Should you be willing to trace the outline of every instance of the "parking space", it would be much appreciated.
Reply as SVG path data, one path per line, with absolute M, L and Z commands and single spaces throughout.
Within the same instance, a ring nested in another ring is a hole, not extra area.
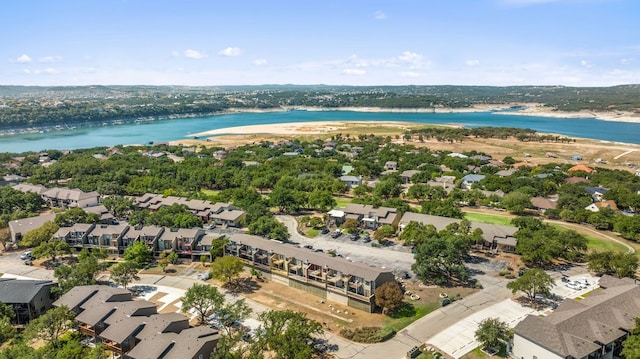
M 597 277 L 586 273 L 584 274 L 569 276 L 564 276 L 556 280 L 555 285 L 552 289 L 551 292 L 561 298 L 576 298 L 594 290 L 599 287 L 599 277 Z
M 487 318 L 498 318 L 507 323 L 512 328 L 530 314 L 541 314 L 529 307 L 525 307 L 509 299 L 507 299 L 469 316 L 437 334 L 428 341 L 426 345 L 431 345 L 436 347 L 455 358 L 460 358 L 473 350 L 481 344 L 475 340 L 475 333 L 481 321 Z

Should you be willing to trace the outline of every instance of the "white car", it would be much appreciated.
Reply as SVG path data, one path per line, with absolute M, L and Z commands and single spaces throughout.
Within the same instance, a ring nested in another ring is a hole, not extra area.
M 32 258 L 31 253 L 33 252 L 29 251 L 26 251 L 28 252 L 24 252 L 20 257 L 21 260 L 27 260 Z
M 569 282 L 564 285 L 570 289 L 579 290 L 583 288 L 579 285 L 581 284 L 577 284 L 574 282 Z

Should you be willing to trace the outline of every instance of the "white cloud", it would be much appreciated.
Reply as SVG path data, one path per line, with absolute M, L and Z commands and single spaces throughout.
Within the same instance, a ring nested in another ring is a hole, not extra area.
M 228 47 L 218 52 L 219 55 L 233 57 L 241 55 L 242 51 L 240 48 L 234 47 Z
M 383 20 L 387 18 L 387 16 L 384 12 L 380 11 L 376 11 L 374 14 L 374 19 L 379 20 Z
M 466 65 L 471 67 L 480 65 L 480 64 L 479 60 L 475 59 L 470 59 L 466 61 L 465 62 Z
M 422 55 L 412 52 L 408 51 L 404 51 L 398 58 L 400 61 L 410 63 L 418 63 L 422 60 Z
M 628 64 L 632 62 L 632 59 L 630 58 L 624 58 L 620 60 L 620 64 L 624 65 Z
M 209 57 L 206 54 L 196 50 L 190 49 L 188 49 L 183 52 L 183 55 L 188 58 L 195 59 L 201 59 Z
M 404 71 L 406 72 L 401 72 L 400 75 L 401 77 L 414 78 L 421 77 L 425 75 L 419 72 L 409 71 Z
M 40 58 L 38 61 L 41 63 L 49 63 L 58 62 L 62 60 L 62 56 L 47 56 Z
M 24 64 L 32 62 L 32 58 L 25 54 L 24 54 L 20 56 L 19 56 L 15 61 L 19 63 L 23 63 Z
M 366 74 L 366 71 L 362 69 L 361 69 L 345 68 L 347 69 L 343 69 L 342 74 L 349 75 L 357 76 L 361 76 Z
M 41 69 L 37 69 L 33 70 L 29 69 L 24 69 L 23 72 L 27 74 L 39 75 L 41 74 L 50 75 L 54 75 L 60 73 L 60 71 L 56 69 L 52 68 L 48 67 L 50 68 Z
M 253 61 L 254 65 L 258 66 L 262 66 L 267 64 L 268 63 L 266 59 L 257 59 Z
M 581 66 L 585 67 L 586 68 L 590 68 L 594 66 L 586 60 L 585 61 L 584 59 L 580 61 Z

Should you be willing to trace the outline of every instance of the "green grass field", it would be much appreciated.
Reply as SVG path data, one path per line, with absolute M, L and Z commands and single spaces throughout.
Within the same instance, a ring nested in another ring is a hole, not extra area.
M 215 190 L 205 189 L 201 189 L 201 192 L 208 196 L 213 196 L 217 194 L 218 194 L 219 191 Z
M 336 206 L 337 208 L 341 208 L 346 207 L 350 202 L 351 204 L 352 199 L 350 198 L 338 197 L 334 197 L 334 200 L 335 198 L 337 204 Z
M 465 218 L 471 221 L 501 225 L 512 226 L 511 221 L 511 217 L 504 215 L 500 215 L 488 214 L 472 212 L 465 212 Z
M 599 239 L 594 237 L 589 236 L 585 236 L 588 241 L 588 249 L 594 251 L 592 250 L 601 251 L 615 251 L 625 253 L 628 251 L 626 247 L 619 243 L 603 239 Z

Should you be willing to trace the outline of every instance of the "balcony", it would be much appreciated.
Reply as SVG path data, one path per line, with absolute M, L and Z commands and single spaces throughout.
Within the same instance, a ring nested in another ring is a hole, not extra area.
M 78 328 L 78 329 L 81 333 L 95 337 L 97 334 L 93 326 L 87 324 L 81 323 L 79 323 Z
M 121 347 L 117 342 L 109 340 L 104 339 L 103 342 L 108 350 L 121 355 L 130 350 L 129 346 L 125 347 Z

